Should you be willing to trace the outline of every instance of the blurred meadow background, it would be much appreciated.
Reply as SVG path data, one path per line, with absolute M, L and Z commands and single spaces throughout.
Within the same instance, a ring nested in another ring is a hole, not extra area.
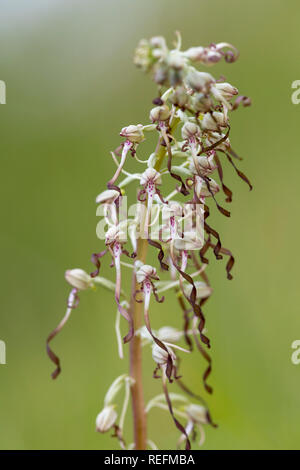
M 7 105 L 0 106 L 1 204 L 1 305 L 0 338 L 7 344 L 7 364 L 0 367 L 0 449 L 118 449 L 116 439 L 95 433 L 95 417 L 101 409 L 105 392 L 116 376 L 127 371 L 127 356 L 123 362 L 117 358 L 114 330 L 115 304 L 112 295 L 105 291 L 82 293 L 80 305 L 63 331 L 52 344 L 62 361 L 62 373 L 56 381 L 50 380 L 53 367 L 45 353 L 45 339 L 64 314 L 69 288 L 64 279 L 64 271 L 75 266 L 91 271 L 90 254 L 103 248 L 94 231 L 97 223 L 95 197 L 104 187 L 115 167 L 108 152 L 118 146 L 121 126 L 146 121 L 156 90 L 150 79 L 132 64 L 133 51 L 141 38 L 162 35 L 172 42 L 175 30 L 181 30 L 184 48 L 224 41 L 234 44 L 240 51 L 240 59 L 234 64 L 221 63 L 209 70 L 216 78 L 221 74 L 243 94 L 252 97 L 253 105 L 233 113 L 231 140 L 233 147 L 244 159 L 240 166 L 255 186 L 252 193 L 227 165 L 225 169 L 226 184 L 235 192 L 231 219 L 216 215 L 214 219 L 224 245 L 232 250 L 236 258 L 233 282 L 226 281 L 224 262 L 212 259 L 207 271 L 215 292 L 205 309 L 209 336 L 212 340 L 213 371 L 210 380 L 215 392 L 208 400 L 214 420 L 220 425 L 218 429 L 208 429 L 204 449 L 300 449 L 299 367 L 291 363 L 291 342 L 300 338 L 299 275 L 299 143 L 300 107 L 291 103 L 291 83 L 300 78 L 299 47 L 299 2 L 292 0 L 241 1 L 175 0 L 152 1 L 122 0 L 98 1 L 0 0 L 0 77 L 7 85 Z M 179 434 L 165 411 L 154 411 L 149 421 L 149 436 L 162 449 L 173 449 Z M 163 307 L 153 304 L 151 314 L 154 329 L 169 323 L 181 327 L 181 315 L 174 296 L 170 295 Z M 197 352 L 184 361 L 184 379 L 191 388 L 204 394 L 201 377 L 205 365 Z M 144 351 L 146 400 L 160 392 L 160 382 L 152 379 L 153 362 L 149 348 Z M 131 417 L 128 413 L 126 439 L 131 440 Z M 103 272 L 111 277 L 112 273 L 106 263 Z M 174 384 L 171 391 L 180 391 Z

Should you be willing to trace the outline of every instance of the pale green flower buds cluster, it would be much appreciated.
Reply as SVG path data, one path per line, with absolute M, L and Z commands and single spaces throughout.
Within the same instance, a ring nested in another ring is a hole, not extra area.
M 172 383 L 182 376 L 178 350 L 187 353 L 198 348 L 203 360 L 202 380 L 206 392 L 213 393 L 207 381 L 211 372 L 210 339 L 206 335 L 206 316 L 202 309 L 212 290 L 205 270 L 210 262 L 210 252 L 217 259 L 228 258 L 225 267 L 228 279 L 232 279 L 231 271 L 235 262 L 230 250 L 224 247 L 212 217 L 207 217 L 216 209 L 229 218 L 230 212 L 223 207 L 222 196 L 227 204 L 232 201 L 232 192 L 224 182 L 223 164 L 231 164 L 238 176 L 252 188 L 248 179 L 237 167 L 238 156 L 231 148 L 229 114 L 241 104 L 247 106 L 250 102 L 246 96 L 238 96 L 238 89 L 226 81 L 196 67 L 200 65 L 211 66 L 223 59 L 232 63 L 238 56 L 236 49 L 228 43 L 219 43 L 182 50 L 181 37 L 177 32 L 175 47 L 171 50 L 163 37 L 157 36 L 140 42 L 135 52 L 134 61 L 137 66 L 150 74 L 158 87 L 151 110 L 146 115 L 146 124 L 130 124 L 123 127 L 110 155 L 116 168 L 107 184 L 107 188 L 96 196 L 97 214 L 103 217 L 97 225 L 97 234 L 103 245 L 90 258 L 94 266 L 91 275 L 81 269 L 66 270 L 65 278 L 72 287 L 65 316 L 47 340 L 47 352 L 56 369 L 52 375 L 55 379 L 61 370 L 59 359 L 49 347 L 49 343 L 61 329 L 77 306 L 81 292 L 99 287 L 114 293 L 115 309 L 115 328 L 119 357 L 123 360 L 126 345 L 132 341 L 130 349 L 130 376 L 124 373 L 114 381 L 107 391 L 102 408 L 96 419 L 96 431 L 102 433 L 113 430 L 122 448 L 134 448 L 125 443 L 123 435 L 124 422 L 131 391 L 133 397 L 134 419 L 142 420 L 153 406 L 169 411 L 181 435 L 177 444 L 186 443 L 186 451 L 190 448 L 190 437 L 199 432 L 201 446 L 205 437 L 203 425 L 212 424 L 207 408 L 201 404 L 192 403 L 185 397 L 169 392 Z M 141 383 L 140 372 L 135 366 L 136 355 L 140 362 L 141 346 L 147 347 L 155 363 L 154 376 L 162 379 L 163 395 L 153 398 L 143 411 L 143 403 L 135 404 L 135 394 Z M 152 302 L 163 303 L 166 291 L 172 291 L 181 311 L 183 330 L 159 324 L 164 315 L 152 319 Z M 111 279 L 99 277 L 103 256 L 110 261 Z M 155 143 L 151 151 L 142 145 L 149 133 Z M 123 285 L 129 271 L 131 278 L 132 292 L 127 292 Z M 116 398 L 122 389 L 124 393 L 124 403 L 120 412 Z M 133 202 L 127 203 L 127 196 L 135 194 Z M 154 266 L 145 263 L 150 261 L 150 254 L 155 259 Z M 185 341 L 188 350 L 179 345 Z M 143 313 L 144 327 L 140 326 Z M 143 449 L 147 445 L 144 435 Z M 135 301 L 142 305 L 137 308 Z

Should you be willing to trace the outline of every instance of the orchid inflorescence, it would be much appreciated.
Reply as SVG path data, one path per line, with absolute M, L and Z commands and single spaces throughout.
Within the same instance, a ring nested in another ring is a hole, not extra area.
M 177 33 L 175 47 L 170 51 L 163 37 L 141 40 L 135 52 L 134 61 L 137 66 L 151 75 L 158 88 L 158 95 L 153 101 L 148 124 L 129 125 L 121 129 L 121 144 L 111 155 L 117 169 L 107 184 L 107 189 L 97 196 L 96 203 L 101 207 L 105 225 L 105 246 L 103 251 L 93 254 L 91 259 L 96 269 L 89 274 L 80 269 L 67 270 L 65 278 L 72 287 L 65 317 L 47 339 L 47 351 L 56 368 L 51 377 L 56 378 L 60 371 L 60 360 L 48 345 L 69 319 L 72 310 L 78 305 L 80 292 L 100 286 L 114 292 L 117 312 L 115 323 L 119 357 L 123 358 L 123 344 L 138 340 L 141 347 L 150 345 L 153 359 L 156 365 L 153 376 L 162 380 L 163 394 L 153 398 L 144 409 L 145 416 L 154 407 L 169 411 L 180 434 L 178 445 L 185 441 L 185 448 L 190 449 L 190 437 L 200 431 L 200 446 L 204 441 L 203 425 L 214 425 L 206 404 L 203 399 L 189 390 L 179 375 L 178 352 L 190 353 L 195 345 L 206 363 L 203 379 L 204 390 L 212 394 L 212 389 L 207 381 L 211 372 L 210 343 L 205 326 L 203 307 L 213 292 L 205 270 L 209 262 L 207 255 L 211 250 L 217 260 L 227 257 L 226 268 L 227 278 L 231 280 L 234 258 L 230 250 L 223 246 L 218 231 L 207 223 L 210 212 L 208 200 L 225 216 L 229 217 L 230 213 L 216 198 L 222 188 L 227 203 L 232 202 L 232 192 L 225 184 L 223 176 L 223 157 L 227 160 L 241 179 L 252 189 L 250 181 L 238 168 L 235 162 L 241 159 L 232 148 L 229 136 L 230 131 L 229 114 L 241 105 L 248 106 L 251 101 L 223 78 L 215 79 L 210 73 L 197 70 L 196 65 L 211 66 L 223 59 L 230 64 L 238 58 L 238 51 L 228 43 L 211 44 L 207 47 L 195 47 L 181 51 L 181 34 Z M 124 374 L 115 380 L 104 399 L 104 407 L 97 417 L 96 428 L 99 433 L 114 429 L 122 448 L 126 448 L 123 428 L 131 388 L 136 385 L 137 377 Z M 150 310 L 151 298 L 162 304 L 167 291 L 175 292 L 182 314 L 182 332 L 170 326 L 152 329 Z M 133 219 L 121 216 L 121 208 L 126 195 L 126 187 L 137 184 L 137 203 Z M 157 144 L 154 152 L 146 159 L 140 158 L 145 135 L 157 134 Z M 110 258 L 116 276 L 113 281 L 100 276 L 101 261 L 105 256 Z M 130 296 L 122 290 L 122 272 L 124 268 L 132 270 L 133 286 Z M 125 391 L 124 405 L 117 425 L 118 416 L 113 398 L 123 387 Z M 143 304 L 144 326 L 136 329 L 134 315 L 137 304 Z M 158 260 L 156 267 L 146 263 L 147 247 L 153 247 Z M 132 173 L 126 170 L 126 164 L 131 156 L 142 171 Z M 168 391 L 169 383 L 176 382 L 189 397 Z M 166 195 L 162 183 L 167 178 L 175 184 L 172 192 Z M 121 339 L 121 316 L 126 320 L 128 328 L 125 338 Z M 144 444 L 156 449 L 154 442 L 147 439 Z M 202 404 L 190 402 L 190 398 L 200 400 Z M 219 183 L 211 177 L 218 174 Z M 185 341 L 186 347 L 178 345 L 180 341 Z M 135 442 L 127 448 L 138 448 Z M 158 229 L 154 235 L 153 228 L 155 224 Z M 159 279 L 164 273 L 168 279 Z M 164 214 L 162 222 L 159 217 Z

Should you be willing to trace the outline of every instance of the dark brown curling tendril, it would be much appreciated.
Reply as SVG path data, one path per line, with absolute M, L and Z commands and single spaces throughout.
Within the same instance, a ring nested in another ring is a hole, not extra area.
M 137 254 L 137 253 L 134 252 L 130 254 L 127 249 L 122 248 L 122 253 L 128 257 L 128 258 L 132 259 L 136 258 Z
M 207 264 L 209 264 L 209 260 L 204 256 L 208 250 L 210 246 L 209 240 L 210 240 L 210 235 L 208 241 L 207 239 L 201 249 L 199 251 L 200 258 L 202 263 Z
M 227 217 L 230 217 L 230 212 L 225 209 L 221 206 L 219 205 L 212 190 L 210 186 L 210 178 L 206 176 L 202 175 L 201 177 L 205 182 L 207 186 L 207 188 L 213 199 L 220 213 Z
M 116 437 L 118 440 L 120 444 L 121 448 L 126 449 L 126 445 L 123 437 L 122 432 L 118 425 L 114 424 L 116 425 L 113 426 L 114 432 L 111 437 Z
M 185 196 L 189 194 L 189 193 L 184 183 L 184 182 L 180 176 L 172 172 L 172 153 L 170 145 L 168 138 L 164 140 L 167 149 L 168 157 L 167 166 L 170 176 L 179 182 L 180 182 L 181 186 L 178 190 L 181 194 L 185 195 Z
M 193 278 L 188 274 L 180 269 L 180 268 L 176 262 L 176 260 L 172 258 L 172 261 L 176 269 L 188 283 L 192 285 L 192 290 L 190 296 L 186 296 L 186 297 L 190 304 L 196 317 L 199 319 L 199 323 L 198 328 L 200 335 L 201 341 L 205 344 L 210 348 L 210 343 L 209 338 L 204 335 L 203 331 L 205 324 L 205 318 L 202 311 L 201 307 L 197 304 L 196 299 L 196 287 L 194 283 Z
M 230 156 L 227 152 L 224 152 L 228 160 L 234 168 L 236 172 L 241 179 L 248 184 L 250 191 L 254 188 L 253 187 L 251 183 L 245 174 L 238 169 Z
M 166 400 L 169 410 L 170 413 L 177 429 L 186 437 L 186 441 L 185 450 L 190 450 L 191 446 L 189 438 L 184 427 L 177 419 L 174 414 L 172 403 L 170 399 L 166 383 L 163 380 L 163 388 Z
M 47 353 L 51 361 L 56 365 L 56 369 L 51 374 L 52 379 L 56 379 L 58 375 L 59 375 L 61 371 L 60 360 L 56 354 L 52 350 L 49 345 L 49 344 L 56 336 L 62 329 L 68 320 L 71 314 L 71 310 L 77 307 L 79 300 L 77 293 L 79 291 L 75 288 L 71 290 L 71 295 L 73 295 L 73 302 L 74 303 L 70 304 L 68 299 L 68 309 L 65 315 L 57 327 L 51 332 L 47 338 L 46 343 L 46 347 Z
M 234 279 L 233 278 L 231 271 L 234 265 L 235 261 L 234 257 L 232 253 L 229 249 L 222 247 L 221 249 L 221 253 L 222 253 L 225 255 L 229 256 L 229 259 L 226 265 L 227 278 L 230 280 Z M 210 241 L 212 240 L 208 240 L 208 243 L 211 248 L 215 248 L 215 245 Z
M 218 260 L 222 259 L 222 255 L 220 254 L 221 246 L 222 248 L 220 237 L 218 232 L 207 224 L 207 218 L 209 217 L 210 213 L 209 207 L 205 204 L 204 205 L 204 228 L 209 237 L 212 235 L 217 239 L 217 243 L 215 247 L 214 252 L 216 259 Z M 202 262 L 208 261 L 204 256 L 204 255 L 208 248 L 205 244 L 201 249 L 202 255 L 202 259 L 201 257 Z M 195 189 L 194 191 L 194 197 L 195 201 L 197 204 L 201 204 L 201 202 L 197 195 Z
M 189 312 L 185 305 L 183 297 L 183 295 L 180 290 L 181 289 L 175 288 L 176 295 L 181 309 L 182 309 L 183 315 L 183 321 L 184 319 L 183 326 L 184 338 L 186 343 L 189 348 L 190 351 L 194 350 L 193 349 L 193 345 L 188 333 L 190 328 L 190 322 L 191 320 L 189 316 Z
M 207 384 L 207 380 L 212 370 L 211 361 L 212 363 L 211 358 L 209 355 L 202 346 L 198 340 L 197 336 L 194 333 L 194 339 L 197 347 L 199 351 L 203 357 L 208 363 L 208 366 L 204 372 L 202 377 L 205 390 L 210 394 L 211 394 L 213 390 L 211 386 Z M 183 298 L 181 298 L 181 302 L 179 302 L 180 305 L 184 313 L 185 326 L 184 331 L 185 332 L 186 332 L 186 318 L 187 312 Z M 188 339 L 187 344 L 189 345 L 190 349 L 191 351 L 192 349 L 192 344 L 191 340 L 187 334 Z M 183 384 L 182 388 L 184 388 L 187 393 L 191 394 L 193 393 L 188 390 Z M 202 398 L 197 396 L 197 400 L 198 399 L 202 400 Z M 178 381 L 178 382 L 181 387 L 182 382 Z M 189 327 L 189 322 L 187 325 L 187 330 Z M 185 338 L 186 338 L 186 334 L 185 333 Z M 180 299 L 179 297 L 178 300 Z
M 164 256 L 164 252 L 160 243 L 149 238 L 147 240 L 149 244 L 150 245 L 158 249 L 159 250 L 158 257 L 159 262 L 162 269 L 165 270 L 169 270 L 169 266 L 165 263 L 163 262 Z
M 172 377 L 173 372 L 174 368 L 173 360 L 171 356 L 169 351 L 163 342 L 156 337 L 153 333 L 150 323 L 149 318 L 145 318 L 145 322 L 147 329 L 155 343 L 168 354 L 167 362 L 166 367 L 166 375 L 168 379 L 168 380 L 171 384 L 173 382 Z M 154 377 L 157 370 L 156 368 L 153 374 L 154 375 Z
M 228 125 L 228 129 L 225 135 L 218 141 L 205 148 L 204 148 L 197 154 L 200 155 L 209 151 L 213 150 L 221 144 L 226 141 L 229 135 L 230 131 L 230 127 Z
M 166 369 L 166 375 L 170 383 L 172 382 L 172 375 L 174 366 L 173 365 L 173 361 L 169 351 L 165 344 L 154 335 L 152 330 L 148 313 L 145 312 L 144 318 L 146 327 L 152 338 L 155 343 L 168 354 Z M 161 298 L 163 299 L 158 299 L 158 297 L 155 286 L 154 286 L 152 281 L 149 278 L 148 281 L 150 281 L 153 291 L 153 293 L 157 301 L 160 303 L 164 301 L 164 297 Z M 143 289 L 135 291 L 135 300 L 139 303 L 141 303 L 141 301 L 136 299 L 137 292 L 138 293 L 143 292 Z M 155 375 L 156 371 L 155 369 L 154 373 Z M 142 286 L 143 288 L 143 284 L 142 282 Z
M 241 95 L 237 97 L 232 107 L 232 110 L 236 110 L 239 106 L 241 104 L 245 107 L 250 106 L 252 103 L 251 98 Z
M 220 238 L 219 233 L 209 225 L 207 224 L 206 219 L 209 215 L 209 210 L 207 206 L 205 204 L 205 213 L 206 213 L 204 217 L 204 228 L 206 232 L 210 237 L 210 235 L 214 236 L 215 239 L 216 237 L 217 243 L 213 251 L 217 260 L 219 260 L 223 258 L 221 254 L 220 253 L 222 246 Z
M 214 423 L 213 423 L 209 410 L 208 406 L 206 402 L 201 396 L 196 394 L 192 391 L 179 379 L 176 382 L 179 386 L 186 394 L 200 402 L 206 409 L 206 416 L 209 424 L 213 426 L 215 428 L 219 426 Z
M 226 197 L 225 201 L 229 203 L 232 202 L 232 191 L 224 184 L 223 177 L 223 171 L 222 166 L 220 160 L 217 155 L 216 153 L 214 156 L 215 163 L 216 162 L 218 173 L 221 183 L 223 191 L 226 196 Z
M 91 262 L 96 266 L 96 270 L 89 274 L 93 278 L 99 275 L 99 273 L 101 265 L 100 260 L 107 252 L 107 250 L 103 250 L 102 252 L 97 253 L 93 253 L 91 257 Z
M 129 330 L 126 336 L 124 337 L 123 338 L 123 342 L 124 344 L 128 342 L 133 338 L 134 334 L 134 328 L 133 319 L 130 313 L 120 304 L 120 300 L 115 296 L 115 299 L 117 303 L 118 309 L 120 313 L 125 319 L 128 323 L 129 327 Z

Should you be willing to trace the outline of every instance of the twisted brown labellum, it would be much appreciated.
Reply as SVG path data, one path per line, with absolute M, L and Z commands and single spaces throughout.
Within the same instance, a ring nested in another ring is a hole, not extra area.
M 52 372 L 51 377 L 52 375 L 52 379 L 56 379 L 57 377 L 60 373 L 61 372 L 60 361 L 58 357 L 52 350 L 49 345 L 49 344 L 56 336 L 61 330 L 68 320 L 70 316 L 71 312 L 71 310 L 77 307 L 79 299 L 77 295 L 78 290 L 75 288 L 70 292 L 72 293 L 74 297 L 75 303 L 71 305 L 69 303 L 68 305 L 68 309 L 64 317 L 57 327 L 51 332 L 47 338 L 46 343 L 46 348 L 48 356 L 52 362 L 56 365 L 56 369 Z
M 227 152 L 223 152 L 225 153 L 227 158 L 231 164 L 234 168 L 236 172 L 241 179 L 247 183 L 250 189 L 250 192 L 253 188 L 253 187 L 251 183 L 244 173 L 239 170 L 236 166 L 229 154 Z
M 216 163 L 219 176 L 222 186 L 223 191 L 226 196 L 227 196 L 225 200 L 229 203 L 232 202 L 232 191 L 224 184 L 223 179 L 223 171 L 222 166 L 220 160 L 217 155 L 218 154 L 215 154 L 214 159 Z
M 232 110 L 236 110 L 239 106 L 241 104 L 245 107 L 250 106 L 252 102 L 251 99 L 251 98 L 241 95 L 237 97 L 232 107 Z
M 207 380 L 212 370 L 212 362 L 211 358 L 207 352 L 204 349 L 198 340 L 198 339 L 195 334 L 194 338 L 198 349 L 201 354 L 208 363 L 208 366 L 203 375 L 203 382 L 205 390 L 210 394 L 212 394 L 213 390 L 211 386 L 208 383 L 207 385 Z
M 155 189 L 156 193 L 160 199 L 163 204 L 168 204 L 168 201 L 165 201 L 159 189 L 156 187 Z
M 127 249 L 122 248 L 122 253 L 128 257 L 128 258 L 132 259 L 136 258 L 137 254 L 137 253 L 134 252 L 130 254 Z
M 226 265 L 227 278 L 230 280 L 232 280 L 233 276 L 232 277 L 231 271 L 234 265 L 235 261 L 235 260 L 231 251 L 223 247 L 221 248 L 221 252 L 225 255 L 229 256 L 229 259 Z M 207 242 L 208 244 L 211 248 L 215 248 L 215 245 L 211 242 L 210 238 Z
M 201 396 L 197 395 L 188 388 L 181 380 L 177 380 L 177 382 L 176 382 L 183 391 L 188 395 L 202 403 L 203 405 L 206 409 L 206 417 L 209 424 L 215 428 L 218 427 L 215 423 L 213 423 L 208 407 L 207 403 L 206 402 Z
M 51 349 L 49 345 L 50 341 L 55 337 L 58 332 L 55 330 L 52 332 L 51 332 L 47 339 L 46 343 L 46 347 L 48 356 L 52 362 L 56 365 L 56 368 L 51 374 L 52 379 L 56 379 L 57 377 L 60 373 L 61 372 L 60 361 L 58 357 Z
M 222 255 L 219 253 L 222 247 L 220 237 L 217 231 L 211 227 L 207 224 L 206 219 L 209 217 L 210 213 L 209 207 L 205 204 L 204 207 L 204 228 L 210 239 L 210 234 L 214 236 L 217 240 L 217 243 L 214 250 L 214 253 L 217 260 L 222 259 Z M 205 264 L 209 264 L 207 259 L 203 257 L 208 248 L 204 245 L 201 250 L 202 254 L 202 258 L 201 258 L 202 262 L 208 262 Z M 196 203 L 201 203 L 194 189 L 194 198 Z M 201 257 L 201 253 L 200 256 Z
M 138 201 L 143 202 L 145 202 L 147 198 L 147 194 L 145 189 L 140 189 L 137 194 L 137 197 Z
M 211 373 L 212 369 L 211 362 L 211 358 L 201 345 L 195 334 L 194 339 L 197 347 L 199 351 L 204 358 L 208 362 L 208 366 L 203 375 L 203 384 L 206 391 L 211 394 L 213 390 L 211 386 L 207 384 L 208 377 Z M 189 322 L 188 313 L 184 301 L 182 297 L 177 297 L 184 314 L 184 333 L 185 339 L 191 351 L 192 349 L 192 343 L 187 333 L 189 326 Z M 183 384 L 183 388 L 185 387 L 186 392 L 192 394 Z M 180 385 L 182 383 L 179 381 Z
M 169 396 L 167 386 L 165 382 L 163 380 L 163 388 L 165 396 L 169 410 L 170 413 L 177 429 L 186 437 L 186 441 L 185 450 L 190 450 L 191 448 L 191 446 L 189 438 L 184 427 L 176 418 L 173 410 L 172 403 Z
M 222 247 L 220 237 L 217 231 L 208 225 L 207 222 L 204 221 L 204 228 L 207 234 L 212 235 L 217 239 L 217 243 L 214 248 L 214 253 L 217 260 L 219 260 L 223 258 L 221 254 L 220 253 Z
M 241 158 L 238 154 L 237 156 L 237 153 L 231 148 L 228 149 L 229 154 L 235 158 L 236 159 L 241 161 L 242 159 L 243 161 L 242 156 Z
M 210 181 L 210 178 L 207 177 L 202 175 L 202 177 L 204 180 L 207 186 L 207 188 L 211 195 L 219 211 L 220 212 L 227 217 L 230 217 L 230 212 L 225 209 L 221 206 L 219 205 L 212 190 L 211 189 L 209 181 Z
M 173 366 L 173 361 L 171 356 L 167 348 L 163 342 L 156 337 L 153 333 L 148 315 L 145 315 L 145 323 L 148 331 L 156 344 L 168 354 L 166 370 L 166 375 L 170 383 L 174 380 L 172 380 Z M 157 369 L 155 369 L 154 373 L 155 375 L 155 373 Z
M 213 426 L 215 428 L 219 426 L 214 423 L 213 423 L 208 407 L 206 402 L 201 396 L 197 395 L 188 388 L 181 380 L 177 380 L 177 382 L 176 382 L 183 391 L 188 395 L 202 403 L 206 409 L 206 416 L 209 424 Z
M 165 297 L 163 296 L 159 299 L 157 291 L 157 289 L 152 281 L 150 279 L 150 281 L 152 288 L 153 294 L 155 298 L 155 300 L 159 303 L 163 303 L 165 299 Z
M 113 426 L 114 432 L 111 437 L 116 437 L 118 440 L 122 449 L 126 449 L 126 445 L 123 437 L 122 432 L 118 425 L 114 424 L 116 425 Z
M 216 148 L 221 144 L 226 141 L 229 135 L 230 131 L 230 127 L 228 125 L 228 129 L 225 135 L 218 141 L 208 147 L 202 149 L 198 154 L 199 155 L 200 155 L 204 152 L 205 153 L 212 150 Z
M 107 250 L 105 250 L 99 253 L 93 253 L 91 257 L 91 262 L 96 266 L 96 270 L 91 273 L 90 276 L 93 278 L 99 275 L 100 268 L 101 266 L 100 259 L 106 254 Z
M 176 287 L 175 291 L 177 295 L 178 302 L 182 310 L 183 314 L 184 324 L 183 328 L 185 341 L 191 352 L 193 349 L 193 345 L 188 333 L 190 325 L 190 321 L 189 314 L 188 310 L 186 308 L 181 291 L 177 288 Z
M 161 268 L 164 270 L 169 270 L 169 266 L 165 263 L 163 262 L 164 256 L 164 252 L 160 243 L 149 238 L 147 240 L 149 244 L 150 245 L 158 249 L 159 250 L 158 259 L 160 263 Z
M 199 251 L 200 258 L 202 263 L 207 264 L 209 264 L 209 260 L 204 256 L 209 248 L 210 246 L 210 235 L 202 247 Z
M 120 303 L 119 299 L 116 296 L 115 298 L 117 303 L 118 309 L 121 315 L 125 318 L 129 325 L 129 330 L 127 334 L 123 339 L 123 342 L 124 344 L 128 342 L 133 338 L 134 334 L 134 325 L 132 316 L 129 313 Z
M 192 285 L 192 290 L 190 295 L 187 299 L 192 307 L 195 315 L 199 318 L 199 323 L 198 328 L 202 342 L 207 345 L 208 348 L 210 348 L 210 342 L 208 338 L 203 334 L 203 330 L 205 325 L 205 318 L 202 311 L 201 307 L 197 304 L 196 299 L 196 288 L 192 277 L 188 274 L 180 269 L 180 268 L 176 262 L 176 260 L 172 258 L 173 263 L 178 272 L 184 277 L 184 279 Z

